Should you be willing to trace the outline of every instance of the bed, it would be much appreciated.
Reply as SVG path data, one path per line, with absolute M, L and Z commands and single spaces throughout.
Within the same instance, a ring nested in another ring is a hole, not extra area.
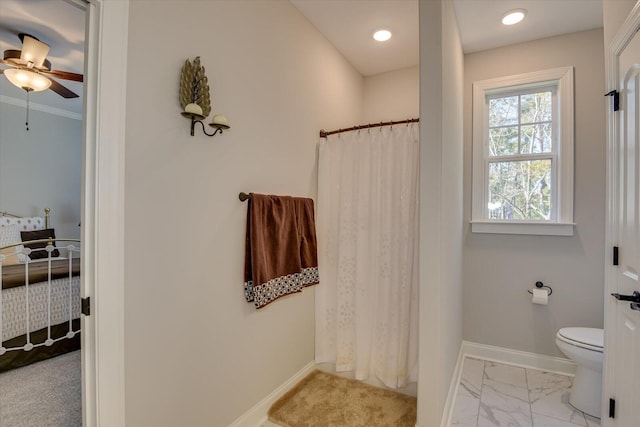
M 44 217 L 22 217 L 0 211 L 0 272 L 1 282 L 0 303 L 0 373 L 63 354 L 80 348 L 80 241 L 76 239 L 56 238 L 54 229 L 50 228 L 50 210 L 46 208 Z

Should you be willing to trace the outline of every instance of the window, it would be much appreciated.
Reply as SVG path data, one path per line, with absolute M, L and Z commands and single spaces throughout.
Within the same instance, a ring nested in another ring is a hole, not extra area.
M 476 82 L 473 86 L 473 155 L 472 232 L 487 233 L 573 235 L 573 67 L 562 68 Z

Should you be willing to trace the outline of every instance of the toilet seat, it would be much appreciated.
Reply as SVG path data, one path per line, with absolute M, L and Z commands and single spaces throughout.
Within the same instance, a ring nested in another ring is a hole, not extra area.
M 603 329 L 577 327 L 561 328 L 556 335 L 558 339 L 570 345 L 601 353 L 603 352 L 604 338 L 604 333 Z

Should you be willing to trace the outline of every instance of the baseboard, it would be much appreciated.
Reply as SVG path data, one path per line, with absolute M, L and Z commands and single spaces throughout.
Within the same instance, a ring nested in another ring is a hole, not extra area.
M 464 352 L 464 342 L 460 345 L 460 349 L 450 385 L 442 415 L 441 423 L 441 427 L 448 427 L 450 424 L 450 419 L 452 415 L 455 401 L 461 376 L 465 353 Z
M 295 385 L 315 368 L 315 363 L 311 361 L 299 371 L 272 392 L 248 411 L 235 420 L 229 427 L 260 427 L 263 423 L 267 421 L 267 413 L 272 404 Z
M 569 359 L 526 352 L 499 347 L 463 341 L 461 348 L 461 353 L 465 356 L 503 363 L 555 373 L 566 375 L 575 376 L 576 364 Z

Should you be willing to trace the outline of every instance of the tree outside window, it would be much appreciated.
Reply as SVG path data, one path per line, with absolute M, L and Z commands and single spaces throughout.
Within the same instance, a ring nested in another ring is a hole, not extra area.
M 545 90 L 508 96 L 495 97 L 488 99 L 489 110 L 488 121 L 489 136 L 488 177 L 489 196 L 487 206 L 489 219 L 510 220 L 551 220 L 553 190 L 552 179 L 553 159 L 543 155 L 552 153 L 553 143 L 553 120 L 552 90 Z

